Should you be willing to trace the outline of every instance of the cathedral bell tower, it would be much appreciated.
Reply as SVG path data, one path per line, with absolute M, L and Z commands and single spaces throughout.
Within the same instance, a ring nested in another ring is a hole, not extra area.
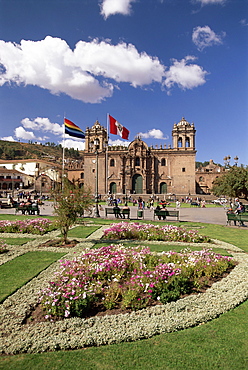
M 85 153 L 95 153 L 97 149 L 100 153 L 105 152 L 108 144 L 107 131 L 105 127 L 101 126 L 99 122 L 98 123 L 98 119 L 91 128 L 87 128 L 86 130 L 85 141 Z
M 195 133 L 196 131 L 193 123 L 191 124 L 185 120 L 184 116 L 178 124 L 175 123 L 172 131 L 173 143 L 173 147 L 174 149 L 183 150 L 195 150 Z
M 97 120 L 91 128 L 87 127 L 85 135 L 84 167 L 84 183 L 91 188 L 92 193 L 98 194 L 107 194 L 107 186 L 106 182 L 107 174 L 107 147 L 108 143 L 107 130 L 105 127 L 101 126 Z

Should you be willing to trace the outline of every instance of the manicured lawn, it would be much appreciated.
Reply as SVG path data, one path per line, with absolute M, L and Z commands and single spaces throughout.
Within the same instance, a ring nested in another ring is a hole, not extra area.
M 2 237 L 1 240 L 10 245 L 22 245 L 30 241 L 34 240 L 34 238 L 13 238 L 9 237 L 11 238 L 6 238 Z
M 38 215 L 40 216 L 28 215 L 23 215 L 19 214 L 15 215 L 16 214 L 0 214 L 0 220 L 8 220 L 12 221 L 17 220 L 24 220 L 28 218 L 28 219 L 39 218 L 46 218 L 52 220 L 54 220 L 54 217 L 52 216 L 46 216 Z
M 209 236 L 211 238 L 216 239 L 233 244 L 238 247 L 242 249 L 246 252 L 248 252 L 248 229 L 246 228 L 232 228 L 227 226 L 217 225 L 202 223 L 193 223 L 187 222 L 186 224 L 181 222 L 181 226 L 194 228 L 195 226 L 199 231 L 199 233 Z M 201 227 L 200 229 L 197 228 Z
M 48 252 L 44 251 L 40 251 L 38 252 L 29 252 L 14 259 L 0 266 L 0 302 L 1 302 L 34 277 L 38 275 L 41 271 L 48 267 L 49 265 L 65 255 L 65 253 Z
M 217 225 L 205 223 L 189 222 L 167 222 L 169 221 L 161 222 L 160 220 L 159 225 L 170 224 L 177 226 L 183 227 L 187 229 L 194 229 L 198 230 L 200 234 L 208 236 L 211 238 L 226 242 L 234 245 L 242 249 L 248 253 L 248 228 L 234 228 L 226 226 L 221 225 Z M 153 224 L 159 224 L 155 221 L 142 221 L 144 220 L 138 222 Z M 113 219 L 112 222 L 113 224 Z
M 248 365 L 247 351 L 248 345 L 248 332 L 247 328 L 248 306 L 248 300 L 238 307 L 221 316 L 221 317 L 203 325 L 178 332 L 164 334 L 156 336 L 152 338 L 131 343 L 125 343 L 95 348 L 86 348 L 81 350 L 52 352 L 39 354 L 24 354 L 12 356 L 2 356 L 1 361 L 0 368 L 11 370 L 21 370 L 30 369 L 34 370 L 59 369 L 107 370 L 111 369 L 116 370 L 149 370 L 153 369 L 166 370 L 214 370 L 218 369 L 227 370 L 242 370 L 247 369 Z
M 101 226 L 78 226 L 74 228 L 70 230 L 69 229 L 68 236 L 70 238 L 74 237 L 77 238 L 86 238 L 99 228 Z M 60 236 L 61 238 L 61 235 Z
M 160 244 L 156 243 L 154 244 L 146 243 L 146 241 L 133 242 L 125 241 L 115 242 L 117 241 L 114 242 L 100 242 L 95 244 L 93 248 L 99 248 L 104 246 L 108 246 L 111 244 L 122 244 L 127 247 L 133 247 L 138 245 L 145 246 L 149 247 L 151 251 L 158 252 L 163 252 L 174 250 L 172 251 L 180 252 L 182 249 L 187 247 L 184 243 L 182 246 L 178 245 Z M 213 248 L 213 252 L 221 254 L 223 255 L 230 256 L 230 255 L 227 251 L 227 250 L 220 248 Z M 197 246 L 198 247 L 193 247 L 189 246 L 192 251 L 201 250 L 204 248 Z
M 0 362 L 0 369 L 16 370 L 71 369 L 103 370 L 107 369 L 122 370 L 146 370 L 151 369 L 172 370 L 176 369 L 201 370 L 217 369 L 230 370 L 248 369 L 248 327 L 247 323 L 248 311 L 248 300 L 241 305 L 216 319 L 203 325 L 178 332 L 159 335 L 152 338 L 131 343 L 123 343 L 116 345 L 88 348 L 72 351 L 62 351 L 37 354 L 24 354 L 12 356 L 2 356 Z M 248 230 L 239 228 L 230 228 L 225 226 L 199 223 L 172 223 L 189 228 L 197 228 L 201 234 L 233 244 L 248 252 Z M 113 223 L 114 220 L 88 219 L 96 225 Z M 108 245 L 111 243 L 99 242 L 95 246 Z M 20 287 L 21 274 L 18 273 L 17 281 Z M 42 260 L 36 256 L 32 256 L 29 260 Z M 82 237 L 83 228 L 78 230 L 74 229 Z M 156 249 L 158 245 L 150 243 L 149 246 Z M 0 267 L 0 282 L 4 280 Z M 30 279 L 39 272 L 32 272 Z M 131 245 L 138 245 L 136 243 L 122 242 Z M 60 253 L 54 260 L 61 258 L 62 254 Z M 140 240 L 138 244 L 147 245 Z M 50 252 L 31 252 L 35 253 L 52 253 Z M 168 246 L 170 250 L 176 246 Z M 23 265 L 29 266 L 26 261 Z M 16 269 L 15 273 L 9 275 L 16 275 Z

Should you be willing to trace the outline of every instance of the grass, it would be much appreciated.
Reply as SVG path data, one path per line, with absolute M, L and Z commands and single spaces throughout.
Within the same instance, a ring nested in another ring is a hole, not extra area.
M 0 302 L 1 302 L 29 281 L 36 276 L 43 270 L 49 266 L 49 265 L 65 255 L 65 253 L 50 252 L 42 251 L 37 252 L 29 252 L 17 257 L 14 259 L 0 266 Z
M 69 229 L 68 236 L 70 238 L 72 237 L 77 238 L 86 238 L 99 228 L 101 226 L 86 226 L 88 227 L 82 226 L 78 226 L 74 228 L 70 230 Z M 61 235 L 60 236 L 61 238 Z
M 95 244 L 93 248 L 100 248 L 104 246 L 108 246 L 111 244 L 122 244 L 127 247 L 134 247 L 138 245 L 149 247 L 151 251 L 158 252 L 164 252 L 173 250 L 174 251 L 179 252 L 186 247 L 185 244 L 181 246 L 180 245 L 176 245 L 162 244 L 156 243 L 152 244 L 152 242 L 148 243 L 146 243 L 146 241 L 133 242 L 125 241 L 117 241 L 111 242 L 113 241 L 109 242 L 100 242 Z M 227 256 L 232 256 L 227 251 L 227 250 L 220 248 L 213 248 L 213 252 L 221 254 Z M 202 250 L 204 248 L 199 246 L 195 247 L 189 246 L 192 251 Z
M 242 249 L 248 253 L 248 228 L 234 228 L 226 226 L 221 225 L 217 225 L 205 223 L 189 222 L 170 222 L 168 221 L 162 222 L 160 220 L 159 225 L 170 224 L 177 226 L 183 227 L 189 229 L 194 229 L 198 230 L 200 234 L 208 236 L 213 239 L 217 239 L 234 245 Z M 139 220 L 140 223 L 158 224 L 158 222 L 154 221 Z M 110 224 L 114 222 L 113 220 L 110 222 L 106 222 L 106 224 Z M 93 220 L 97 223 L 101 220 Z M 105 221 L 110 221 L 109 219 Z M 103 223 L 103 220 L 100 221 Z M 130 220 L 125 220 L 128 221 Z
M 131 343 L 122 343 L 115 345 L 71 351 L 62 351 L 37 354 L 23 354 L 12 356 L 2 356 L 0 362 L 0 369 L 17 370 L 31 369 L 36 370 L 74 369 L 101 370 L 142 370 L 151 369 L 172 370 L 176 369 L 201 370 L 213 370 L 217 369 L 228 370 L 240 370 L 248 368 L 248 358 L 247 354 L 248 340 L 247 320 L 248 314 L 248 300 L 238 307 L 203 325 L 177 332 L 159 335 L 152 338 Z M 199 232 L 212 238 L 217 239 L 236 245 L 248 253 L 248 230 L 239 228 L 231 228 L 224 226 L 193 222 L 181 223 L 172 223 L 189 228 L 197 228 Z M 94 226 L 113 223 L 113 220 L 89 219 Z M 160 248 L 160 245 L 148 243 L 151 248 Z M 111 243 L 99 242 L 95 246 L 109 245 Z M 138 245 L 133 242 L 122 242 L 130 245 Z M 75 228 L 76 232 L 82 234 L 82 230 Z M 170 250 L 176 246 L 168 246 Z M 0 274 L 0 282 L 4 280 Z M 217 251 L 222 254 L 221 250 L 213 249 Z M 146 244 L 141 241 L 137 244 Z
M 31 215 L 11 214 L 0 214 L 0 220 L 11 220 L 9 221 L 21 220 L 37 218 L 46 218 L 52 220 L 54 220 L 54 217 L 52 216 L 43 216 L 41 215 L 37 216 Z
M 9 245 L 22 245 L 30 241 L 34 240 L 34 238 L 24 238 L 26 237 L 22 238 L 21 237 L 15 238 L 10 238 L 12 237 L 7 238 L 1 237 L 1 240 L 5 243 Z
M 242 370 L 247 369 L 248 363 L 247 355 L 248 341 L 247 319 L 248 315 L 248 300 L 238 307 L 221 316 L 221 317 L 203 325 L 178 332 L 163 334 L 152 338 L 131 343 L 124 343 L 108 346 L 88 348 L 82 350 L 53 352 L 38 354 L 24 354 L 12 356 L 2 356 L 1 361 L 0 368 L 11 370 L 23 370 L 27 369 L 38 370 L 74 369 L 101 370 L 144 370 L 148 369 L 165 370 L 213 370 L 217 369 L 228 370 Z

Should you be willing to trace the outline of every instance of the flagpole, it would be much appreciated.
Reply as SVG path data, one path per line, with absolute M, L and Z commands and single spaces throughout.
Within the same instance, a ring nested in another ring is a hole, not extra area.
M 109 113 L 107 113 L 107 137 L 106 154 L 105 160 L 106 162 L 106 180 L 105 184 L 106 194 L 108 198 L 108 147 L 109 133 L 109 128 L 108 130 L 109 123 Z
M 64 171 L 65 163 L 64 165 L 65 159 L 65 125 L 63 121 L 63 149 L 62 154 L 63 152 L 62 157 L 62 192 L 64 189 Z M 64 115 L 64 121 L 65 119 L 65 113 Z

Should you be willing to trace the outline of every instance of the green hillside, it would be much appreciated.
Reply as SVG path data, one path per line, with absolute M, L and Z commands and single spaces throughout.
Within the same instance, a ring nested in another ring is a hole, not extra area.
M 41 159 L 54 161 L 54 160 L 58 161 L 62 160 L 62 144 L 57 145 L 49 142 L 44 144 L 32 143 L 33 142 L 27 143 L 6 141 L 0 140 L 0 159 L 5 160 L 35 159 Z M 78 159 L 82 159 L 82 153 L 81 153 L 73 148 L 65 148 L 65 155 L 67 158 Z

